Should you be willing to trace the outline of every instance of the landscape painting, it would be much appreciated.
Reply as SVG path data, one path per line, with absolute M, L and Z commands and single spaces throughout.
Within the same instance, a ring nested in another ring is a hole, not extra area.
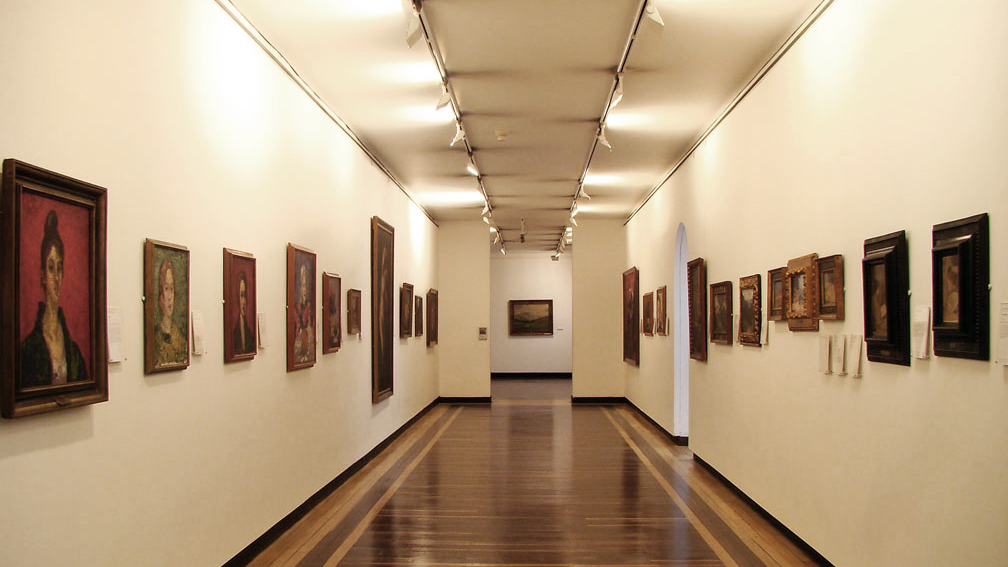
M 510 300 L 508 306 L 509 336 L 548 336 L 553 334 L 553 300 Z

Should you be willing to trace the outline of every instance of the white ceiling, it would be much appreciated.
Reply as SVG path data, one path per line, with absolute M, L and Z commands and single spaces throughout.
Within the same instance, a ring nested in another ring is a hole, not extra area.
M 478 219 L 484 206 L 483 190 L 509 250 L 556 250 L 583 174 L 589 199 L 578 199 L 579 217 L 628 218 L 681 160 L 765 64 L 829 0 L 654 0 L 665 27 L 643 16 L 644 0 L 422 0 L 421 17 L 431 48 L 422 39 L 410 49 L 405 38 L 413 13 L 406 0 L 229 0 L 434 220 Z M 618 69 L 628 44 L 630 48 L 623 71 L 623 102 L 606 113 Z M 434 53 L 441 58 L 455 103 L 438 111 L 434 109 L 443 91 Z M 468 142 L 448 147 L 455 134 L 455 104 Z M 600 120 L 606 115 L 606 136 L 613 150 L 596 144 Z M 470 160 L 467 145 L 481 174 L 480 182 L 465 170 Z M 527 221 L 526 244 L 518 243 L 522 217 Z

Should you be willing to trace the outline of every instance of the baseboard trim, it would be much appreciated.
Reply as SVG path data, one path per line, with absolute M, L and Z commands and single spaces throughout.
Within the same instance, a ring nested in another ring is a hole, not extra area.
M 331 494 L 378 455 L 383 450 L 422 417 L 444 399 L 438 397 L 365 455 L 355 462 L 255 540 L 224 564 L 223 567 L 244 567 L 248 565 L 261 553 L 323 500 Z
M 488 397 L 439 397 L 436 401 L 436 403 L 460 404 L 487 404 L 491 403 L 491 397 L 487 396 Z
M 637 413 L 672 441 L 675 445 L 688 447 L 688 436 L 678 436 L 674 435 L 666 429 L 633 403 L 627 400 L 627 404 L 631 406 Z
M 625 397 L 576 397 L 572 396 L 570 401 L 574 404 L 599 404 L 612 405 L 629 403 Z
M 491 379 L 572 379 L 572 373 L 554 372 L 491 372 Z
M 734 493 L 773 525 L 793 543 L 800 548 L 822 567 L 833 567 L 835 566 L 806 542 L 757 503 L 712 466 L 694 452 L 693 459 L 714 476 Z

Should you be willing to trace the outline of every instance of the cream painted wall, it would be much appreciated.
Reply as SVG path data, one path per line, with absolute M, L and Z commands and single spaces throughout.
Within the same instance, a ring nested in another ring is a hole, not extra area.
M 600 397 L 625 397 L 627 373 L 637 371 L 622 361 L 622 315 L 621 298 L 622 274 L 629 266 L 626 259 L 627 233 L 619 220 L 596 220 L 584 218 L 574 230 L 575 252 L 572 259 L 573 357 L 572 394 L 575 398 Z
M 344 289 L 360 288 L 369 302 L 369 218 L 377 214 L 396 227 L 395 282 L 409 281 L 421 289 L 437 286 L 438 230 L 212 1 L 195 0 L 161 3 L 106 0 L 86 3 L 16 0 L 5 2 L 0 23 L 0 63 L 7 88 L 0 89 L 0 152 L 108 188 L 108 305 L 123 308 L 126 361 L 109 365 L 110 402 L 0 423 L 1 565 L 54 565 L 221 565 L 438 397 L 438 357 L 419 340 L 395 343 L 395 395 L 376 406 L 370 402 L 370 315 L 365 307 L 362 340 L 348 336 L 338 354 L 320 355 L 314 368 L 287 374 L 284 347 L 285 245 L 292 241 L 318 253 L 318 270 L 340 273 Z M 148 237 L 186 245 L 191 252 L 191 305 L 205 316 L 207 351 L 183 371 L 144 376 L 142 354 L 142 242 Z M 222 364 L 222 247 L 249 251 L 258 259 L 258 308 L 266 314 L 269 345 L 250 362 Z
M 440 395 L 444 397 L 490 397 L 490 340 L 481 341 L 478 337 L 478 328 L 490 326 L 490 259 L 487 248 L 488 236 L 486 224 L 477 220 L 468 222 L 454 221 L 442 223 L 438 232 L 439 260 L 439 280 L 441 284 L 439 291 L 440 320 L 438 353 L 440 368 Z
M 806 253 L 845 255 L 847 320 L 822 323 L 820 333 L 791 333 L 784 323 L 769 322 L 769 343 L 762 348 L 709 345 L 709 362 L 691 361 L 691 448 L 837 566 L 880 567 L 911 565 L 918 567 L 1003 565 L 1008 545 L 1003 533 L 1008 517 L 1008 369 L 991 362 L 934 357 L 905 367 L 864 361 L 864 378 L 827 376 L 817 373 L 818 337 L 828 333 L 863 333 L 860 269 L 864 239 L 905 228 L 909 240 L 911 306 L 930 305 L 930 242 L 932 225 L 987 211 L 991 220 L 992 304 L 1008 300 L 1008 268 L 1002 251 L 1007 247 L 1008 189 L 1003 166 L 1008 147 L 1008 5 L 999 1 L 838 0 L 628 225 L 629 263 L 638 263 L 645 289 L 665 279 L 674 226 L 685 222 L 692 256 L 707 258 L 709 283 L 731 280 L 736 297 L 739 277 L 762 274 Z M 644 339 L 641 371 L 628 380 L 628 397 L 666 427 L 671 403 L 663 394 L 671 383 L 663 370 L 672 360 Z
M 524 253 L 509 253 L 506 257 L 492 258 L 490 262 L 490 328 L 491 372 L 509 373 L 522 372 L 572 373 L 572 350 L 571 299 L 572 287 L 571 254 L 563 254 L 558 262 L 551 260 L 548 252 Z M 553 299 L 554 330 L 552 336 L 509 336 L 508 317 L 508 301 L 517 299 Z

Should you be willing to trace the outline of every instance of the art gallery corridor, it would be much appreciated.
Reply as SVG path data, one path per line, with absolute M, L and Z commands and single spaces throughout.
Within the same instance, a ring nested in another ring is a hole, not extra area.
M 553 401 L 562 400 L 570 402 L 572 393 L 572 380 L 568 378 L 493 378 L 491 382 L 491 397 L 494 402 L 499 402 L 511 400 L 549 400 Z

